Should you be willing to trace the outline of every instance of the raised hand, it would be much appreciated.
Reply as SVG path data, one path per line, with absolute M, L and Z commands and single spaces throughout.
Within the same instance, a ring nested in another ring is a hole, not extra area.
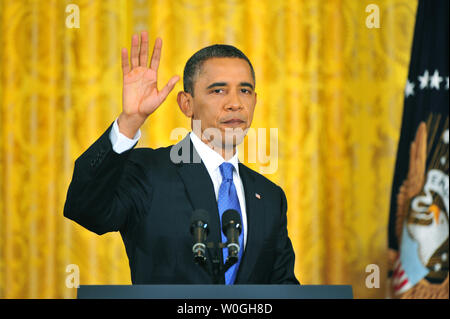
M 118 119 L 118 123 L 120 132 L 130 138 L 132 138 L 145 121 L 149 115 L 153 113 L 163 102 L 174 87 L 180 76 L 173 76 L 163 88 L 159 92 L 157 84 L 157 75 L 161 54 L 162 40 L 159 38 L 156 39 L 151 59 L 150 68 L 147 67 L 148 59 L 148 35 L 145 31 L 141 33 L 141 44 L 139 48 L 139 36 L 133 34 L 130 55 L 131 68 L 128 59 L 128 54 L 127 49 L 123 48 L 122 53 L 123 89 L 123 109 Z

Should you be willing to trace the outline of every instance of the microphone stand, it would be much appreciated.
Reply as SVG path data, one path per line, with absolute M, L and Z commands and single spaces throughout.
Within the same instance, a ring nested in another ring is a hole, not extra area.
M 211 276 L 213 283 L 217 285 L 220 284 L 226 271 L 237 262 L 237 259 L 231 258 L 227 258 L 225 264 L 222 263 L 221 258 L 221 250 L 226 247 L 226 243 L 218 243 L 210 242 L 206 244 L 206 246 L 209 252 L 212 257 L 212 271 L 207 267 L 206 262 L 206 258 L 201 262 L 196 262 Z

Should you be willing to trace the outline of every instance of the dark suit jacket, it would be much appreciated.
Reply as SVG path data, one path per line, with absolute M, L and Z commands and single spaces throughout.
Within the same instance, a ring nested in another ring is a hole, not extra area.
M 128 256 L 133 284 L 211 284 L 212 280 L 206 271 L 194 263 L 192 253 L 192 237 L 190 233 L 190 219 L 194 209 L 204 208 L 210 215 L 210 231 L 207 240 L 216 242 L 220 240 L 220 219 L 213 184 L 203 162 L 192 163 L 192 159 L 200 159 L 188 135 L 176 145 L 158 149 L 136 148 L 117 155 L 113 150 L 109 137 L 111 127 L 85 152 L 76 160 L 73 177 L 68 192 L 63 215 L 98 234 L 114 231 L 120 231 Z M 294 274 L 294 252 L 287 233 L 286 198 L 282 189 L 264 177 L 240 163 L 239 168 L 245 191 L 248 232 L 247 242 L 235 283 L 240 284 L 299 284 Z M 176 153 L 189 151 L 189 162 L 174 163 L 170 156 L 171 150 Z M 261 194 L 259 200 L 254 193 Z

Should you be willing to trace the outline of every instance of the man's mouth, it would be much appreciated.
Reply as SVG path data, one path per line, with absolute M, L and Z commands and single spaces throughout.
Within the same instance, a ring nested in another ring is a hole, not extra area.
M 229 124 L 239 124 L 244 123 L 244 121 L 239 119 L 232 119 L 225 121 L 222 123 Z

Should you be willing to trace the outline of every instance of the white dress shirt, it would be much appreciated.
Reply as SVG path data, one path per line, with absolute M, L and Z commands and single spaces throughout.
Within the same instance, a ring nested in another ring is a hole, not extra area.
M 216 152 L 203 142 L 195 133 L 191 132 L 189 135 L 192 142 L 196 150 L 203 162 L 209 174 L 214 186 L 214 191 L 217 202 L 219 189 L 222 181 L 222 175 L 219 166 L 225 161 L 223 157 Z M 236 152 L 232 158 L 227 161 L 233 165 L 235 169 L 233 171 L 233 182 L 235 186 L 240 205 L 242 217 L 242 223 L 244 231 L 244 248 L 245 250 L 247 239 L 247 224 L 246 209 L 245 196 L 243 184 L 239 174 L 239 168 L 238 151 L 236 147 Z M 140 129 L 136 134 L 133 139 L 128 138 L 119 131 L 117 120 L 113 124 L 113 126 L 109 136 L 114 151 L 119 154 L 131 149 L 138 141 L 141 135 Z

